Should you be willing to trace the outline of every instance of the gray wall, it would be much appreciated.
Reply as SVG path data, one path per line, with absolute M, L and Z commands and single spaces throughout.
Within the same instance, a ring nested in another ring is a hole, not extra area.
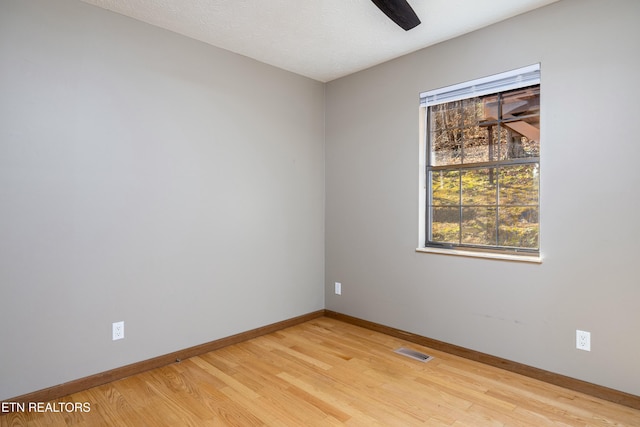
M 0 0 L 0 399 L 5 399 L 324 308 L 324 85 L 74 0 Z M 111 342 L 111 322 L 125 320 L 125 340 Z
M 639 168 L 640 72 L 640 1 L 565 0 L 546 7 L 327 84 L 326 167 L 326 305 L 329 309 L 634 394 L 640 395 L 640 274 Z M 536 63 L 541 62 L 542 89 L 541 238 L 543 261 L 541 265 L 416 253 L 418 230 L 418 96 L 420 92 Z M 591 331 L 592 352 L 575 350 L 575 329 Z M 333 295 L 334 281 L 342 281 L 342 296 Z

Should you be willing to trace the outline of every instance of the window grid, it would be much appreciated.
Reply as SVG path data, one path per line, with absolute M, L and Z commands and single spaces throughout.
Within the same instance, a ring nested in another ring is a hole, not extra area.
M 485 120 L 473 125 L 487 128 L 488 154 L 488 161 L 473 162 L 465 163 L 466 157 L 465 149 L 467 145 L 464 135 L 466 127 L 464 105 L 469 100 L 461 100 L 429 107 L 426 122 L 428 143 L 427 158 L 427 175 L 429 188 L 427 202 L 426 227 L 428 231 L 426 238 L 426 246 L 476 248 L 512 252 L 539 253 L 539 221 L 537 226 L 535 239 L 536 243 L 535 247 L 527 247 L 508 245 L 501 233 L 501 215 L 506 215 L 510 209 L 519 208 L 524 212 L 535 212 L 536 223 L 539 212 L 539 177 L 535 174 L 539 167 L 539 148 L 535 156 L 528 153 L 526 157 L 509 158 L 512 154 L 510 144 L 519 146 L 522 144 L 514 144 L 520 134 L 521 142 L 523 135 L 510 129 L 509 122 L 514 125 L 528 121 L 539 122 L 539 102 L 536 112 L 509 117 L 504 117 L 503 110 L 504 97 L 518 91 L 505 92 L 473 99 L 475 113 L 477 117 L 478 102 L 494 96 L 497 109 L 497 117 L 493 120 Z M 516 165 L 531 165 L 535 179 L 533 183 L 536 195 L 536 204 L 528 203 L 511 203 L 503 205 L 501 200 L 503 175 L 508 168 Z M 465 242 L 465 209 L 493 209 L 494 240 L 490 243 Z M 495 180 L 494 197 L 495 203 L 465 203 L 463 176 L 472 170 L 488 170 L 491 184 Z M 453 172 L 457 170 L 458 188 L 458 205 L 434 204 L 433 174 L 439 172 Z M 433 223 L 436 209 L 457 208 L 457 242 L 437 241 L 433 239 Z M 437 108 L 444 114 L 440 119 L 445 122 L 444 131 L 451 133 L 450 138 L 454 143 L 453 161 L 443 165 L 437 164 L 433 146 L 436 134 L 434 114 Z M 457 111 L 457 125 L 448 126 L 446 118 L 447 111 L 454 111 L 449 106 L 454 106 Z M 512 141 L 503 148 L 503 129 Z M 496 130 L 496 141 L 492 140 L 494 126 Z M 536 92 L 539 97 L 539 85 L 532 87 Z

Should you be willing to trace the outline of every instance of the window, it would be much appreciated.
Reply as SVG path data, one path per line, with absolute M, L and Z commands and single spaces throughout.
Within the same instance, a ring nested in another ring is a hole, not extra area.
M 540 107 L 539 64 L 529 67 L 421 94 L 421 155 L 423 162 L 421 181 L 421 248 L 473 254 L 495 254 L 517 259 L 536 260 L 539 256 Z

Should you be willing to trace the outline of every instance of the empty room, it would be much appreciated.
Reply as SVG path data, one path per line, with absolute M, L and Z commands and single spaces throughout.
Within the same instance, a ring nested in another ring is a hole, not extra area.
M 0 0 L 0 425 L 297 426 L 301 425 L 398 426 L 640 426 L 640 203 L 640 137 L 640 84 L 640 0 L 411 0 L 407 1 L 275 0 Z

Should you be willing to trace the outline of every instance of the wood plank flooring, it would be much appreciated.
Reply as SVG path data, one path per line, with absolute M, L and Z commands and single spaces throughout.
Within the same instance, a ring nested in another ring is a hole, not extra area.
M 640 411 L 554 386 L 543 382 L 423 347 L 406 341 L 326 317 L 322 317 L 289 328 L 66 397 L 53 402 L 89 402 L 91 412 L 19 412 L 0 416 L 0 427 L 19 426 L 325 426 L 482 426 L 640 426 Z M 394 352 L 399 346 L 414 349 L 435 357 L 425 364 Z

